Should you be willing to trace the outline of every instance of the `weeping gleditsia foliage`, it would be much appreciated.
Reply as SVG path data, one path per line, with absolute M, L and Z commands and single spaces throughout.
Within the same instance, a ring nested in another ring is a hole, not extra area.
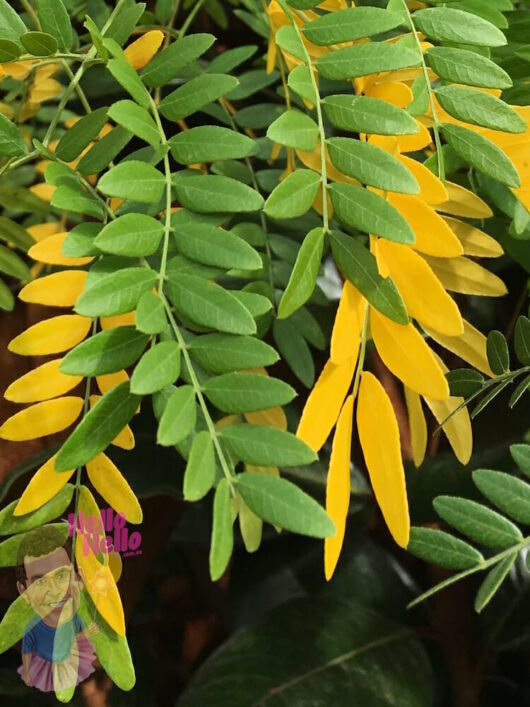
M 112 446 L 134 452 L 133 418 L 149 397 L 157 424 L 156 441 L 185 460 L 182 495 L 186 501 L 212 500 L 211 579 L 223 576 L 232 555 L 236 517 L 246 550 L 254 553 L 260 546 L 263 523 L 324 540 L 325 577 L 331 579 L 340 555 L 349 507 L 351 442 L 356 429 L 376 500 L 396 544 L 409 546 L 410 524 L 399 428 L 390 396 L 366 364 L 366 349 L 373 346 L 390 372 L 403 384 L 414 463 L 420 467 L 427 448 L 427 407 L 444 431 L 458 460 L 465 465 L 472 452 L 471 422 L 462 397 L 450 394 L 446 365 L 431 344 L 451 352 L 486 376 L 493 377 L 485 336 L 463 317 L 454 295 L 496 297 L 506 294 L 505 285 L 482 261 L 504 254 L 500 242 L 484 231 L 498 193 L 509 200 L 514 229 L 522 233 L 528 222 L 528 109 L 494 52 L 507 44 L 504 31 L 464 2 L 457 8 L 391 0 L 387 8 L 349 5 L 344 0 L 247 2 L 234 12 L 269 46 L 245 45 L 220 52 L 211 33 L 189 33 L 198 4 L 179 25 L 178 5 L 157 2 L 154 15 L 140 2 L 94 3 L 94 17 L 69 15 L 62 0 L 39 0 L 36 13 L 19 13 L 0 0 L 1 115 L 0 220 L 0 270 L 17 286 L 22 301 L 55 309 L 8 344 L 13 354 L 47 358 L 7 388 L 6 399 L 26 406 L 0 426 L 0 437 L 18 442 L 70 430 L 60 449 L 36 470 L 21 497 L 0 512 L 1 563 L 12 565 L 23 533 L 59 518 L 72 503 L 75 515 L 99 516 L 95 493 L 131 523 L 142 523 L 141 505 L 122 471 L 112 462 Z M 78 535 L 74 554 L 87 579 L 81 613 L 99 615 L 103 629 L 95 640 L 99 660 L 117 686 L 129 690 L 135 683 L 118 584 L 120 567 L 113 553 L 84 553 Z M 334 428 L 327 480 L 326 509 L 279 473 L 314 462 Z M 338 276 L 341 293 L 329 342 L 314 311 L 331 305 L 318 280 L 324 258 Z M 17 599 L 0 626 L 0 645 L 6 649 L 20 639 L 26 607 Z M 267 371 L 282 358 L 309 393 L 298 421 L 295 388 Z M 13 287 L 1 282 L 0 307 L 14 308 Z M 316 383 L 313 349 L 330 353 Z

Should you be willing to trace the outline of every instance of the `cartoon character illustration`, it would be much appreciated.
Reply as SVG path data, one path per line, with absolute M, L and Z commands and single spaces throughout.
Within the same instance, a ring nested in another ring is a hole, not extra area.
M 24 628 L 22 644 L 22 664 L 18 670 L 25 684 L 46 692 L 53 691 L 58 692 L 69 689 L 84 680 L 94 671 L 93 662 L 96 657 L 90 637 L 100 632 L 94 620 L 86 627 L 85 622 L 77 613 L 80 601 L 80 594 L 83 587 L 82 577 L 75 572 L 71 559 L 71 539 L 65 539 L 62 533 L 53 527 L 45 527 L 28 532 L 22 540 L 18 550 L 16 571 L 17 575 L 17 587 L 27 603 L 31 605 L 36 614 Z

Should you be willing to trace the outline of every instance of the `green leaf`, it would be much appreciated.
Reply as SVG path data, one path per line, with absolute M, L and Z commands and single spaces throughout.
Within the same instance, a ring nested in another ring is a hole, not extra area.
M 136 103 L 145 108 L 148 108 L 150 100 L 147 90 L 134 69 L 123 57 L 110 59 L 106 66 L 115 79 L 132 97 Z
M 514 444 L 510 446 L 510 452 L 513 459 L 526 476 L 530 477 L 530 445 L 526 444 Z
M 511 475 L 493 470 L 480 469 L 472 473 L 472 477 L 475 484 L 486 498 L 515 520 L 526 525 L 530 524 L 530 487 L 528 483 Z
M 246 270 L 259 270 L 263 264 L 260 256 L 256 250 L 242 239 L 230 232 L 212 225 L 196 223 L 178 225 L 174 226 L 174 238 L 179 251 L 192 260 L 201 263 L 227 269 L 236 268 Z
M 306 236 L 298 253 L 295 264 L 286 289 L 280 302 L 278 313 L 279 319 L 285 319 L 302 306 L 309 298 L 314 290 L 322 256 L 324 241 L 324 232 L 322 228 L 318 227 L 309 232 Z
M 424 55 L 427 63 L 440 78 L 460 84 L 489 88 L 508 88 L 512 86 L 512 81 L 509 75 L 500 67 L 489 59 L 474 52 L 461 49 L 446 47 L 431 47 Z
M 93 44 L 96 49 L 99 56 L 102 59 L 106 62 L 109 58 L 109 54 L 103 43 L 103 37 L 97 25 L 91 17 L 87 15 L 83 25 L 88 31 Z
M 181 164 L 191 164 L 229 159 L 237 159 L 247 157 L 257 152 L 257 145 L 255 141 L 247 136 L 230 129 L 223 127 L 206 125 L 193 128 L 174 135 L 169 141 L 172 157 Z
M 284 51 L 305 62 L 305 55 L 304 46 L 298 33 L 292 25 L 284 25 L 278 29 L 275 35 L 275 41 L 278 47 Z
M 317 459 L 317 455 L 308 445 L 291 433 L 267 426 L 244 424 L 232 424 L 221 429 L 219 435 L 234 454 L 245 463 L 258 466 L 271 466 L 288 467 L 309 464 Z
M 213 486 L 215 479 L 215 474 L 216 470 L 214 449 L 211 435 L 208 431 L 204 430 L 197 433 L 193 439 L 189 457 L 184 476 L 183 485 L 183 496 L 186 501 L 197 501 L 203 498 Z
M 108 111 L 108 116 L 118 124 L 155 148 L 159 146 L 160 142 L 160 135 L 157 127 L 153 119 L 146 109 L 140 106 L 133 101 L 127 99 L 118 101 L 111 106 Z
M 226 74 L 204 74 L 191 79 L 164 98 L 159 105 L 159 109 L 163 116 L 169 120 L 176 121 L 186 118 L 210 103 L 217 100 L 237 86 L 238 82 L 236 78 Z
M 305 214 L 311 206 L 317 194 L 321 179 L 320 174 L 308 169 L 296 169 L 275 188 L 265 203 L 264 210 L 269 217 L 276 219 L 294 218 Z
M 512 162 L 500 148 L 483 136 L 462 126 L 445 124 L 441 128 L 443 136 L 449 145 L 469 164 L 478 170 L 511 187 L 520 187 L 521 181 L 518 173 Z
M 446 375 L 446 377 L 450 386 L 451 396 L 457 396 L 468 397 L 481 389 L 484 383 L 484 377 L 476 370 L 463 368 L 450 370 Z
M 525 316 L 520 316 L 517 320 L 515 328 L 515 337 L 514 342 L 516 355 L 519 361 L 525 366 L 530 366 L 530 319 Z
M 414 134 L 420 131 L 415 119 L 405 111 L 383 100 L 369 97 L 337 94 L 325 97 L 322 102 L 326 116 L 336 127 L 353 132 L 360 132 L 369 134 L 392 135 Z
M 284 479 L 261 473 L 251 472 L 244 472 L 236 477 L 237 489 L 250 509 L 257 515 L 267 522 L 299 534 L 320 538 L 330 537 L 336 533 L 335 526 L 323 508 L 311 497 L 305 493 L 294 484 Z
M 143 294 L 138 303 L 136 311 L 136 320 L 135 324 L 137 330 L 146 334 L 158 334 L 164 332 L 167 327 L 167 319 L 163 302 L 160 297 L 152 292 L 147 292 Z
M 60 49 L 64 51 L 69 51 L 72 46 L 74 37 L 72 27 L 68 13 L 62 1 L 63 0 L 37 0 L 37 10 L 42 30 L 48 34 L 52 35 L 57 41 Z
M 111 388 L 88 412 L 63 444 L 57 455 L 55 465 L 56 471 L 62 471 L 82 466 L 106 449 L 121 431 L 130 421 L 137 410 L 141 397 L 131 394 L 128 381 Z
M 129 213 L 109 222 L 94 239 L 94 245 L 103 252 L 130 257 L 140 257 L 154 254 L 158 249 L 164 230 L 163 224 L 152 217 L 142 213 Z
M 469 88 L 464 88 L 453 86 L 443 86 L 435 90 L 437 99 L 444 110 L 454 117 L 468 123 L 506 132 L 519 133 L 526 131 L 526 122 L 519 116 L 517 112 L 503 101 L 489 94 Z
M 271 346 L 256 338 L 247 336 L 236 336 L 228 334 L 221 334 L 213 333 L 194 338 L 187 344 L 191 354 L 204 368 L 215 373 L 223 373 L 232 371 L 265 367 L 276 363 L 279 358 L 277 353 Z
M 137 331 L 131 325 L 105 330 L 89 338 L 67 353 L 60 365 L 60 370 L 65 374 L 88 376 L 102 375 L 119 371 L 134 363 L 139 357 L 147 345 L 149 337 Z
M 220 579 L 225 571 L 232 554 L 233 546 L 233 531 L 230 498 L 230 490 L 228 482 L 224 477 L 219 482 L 215 493 L 213 511 L 213 520 L 209 560 L 210 576 L 213 582 Z
M 117 156 L 132 138 L 132 134 L 121 127 L 117 127 L 102 138 L 82 157 L 77 167 L 78 171 L 84 175 L 96 174 L 108 166 Z
M 277 81 L 280 75 L 278 71 L 274 70 L 269 73 L 264 69 L 253 69 L 238 76 L 239 85 L 237 86 L 227 94 L 228 101 L 243 100 L 260 91 L 262 91 Z
M 125 4 L 121 10 L 115 16 L 110 26 L 107 31 L 105 36 L 111 38 L 120 46 L 124 44 L 136 26 L 141 16 L 145 10 L 145 3 L 134 4 L 134 0 Z
M 328 188 L 337 217 L 348 226 L 361 230 L 366 233 L 376 235 L 398 243 L 411 244 L 415 243 L 415 235 L 405 218 L 392 205 L 379 195 L 357 186 L 349 184 L 333 183 Z
M 0 543 L 0 567 L 14 567 L 17 562 L 17 554 L 21 543 L 26 534 L 27 533 L 21 532 Z M 65 542 L 68 536 L 68 525 L 65 521 L 57 523 L 49 524 L 42 527 L 52 527 L 53 528 L 61 533 Z
M 487 358 L 492 371 L 497 375 L 501 375 L 509 370 L 509 363 L 510 365 L 508 345 L 505 336 L 499 331 L 496 330 L 489 333 L 487 339 Z
M 503 33 L 491 23 L 476 15 L 456 9 L 441 7 L 418 10 L 414 13 L 413 20 L 417 28 L 429 38 L 442 42 L 464 44 L 491 47 L 497 47 L 507 44 L 506 39 Z
M 279 144 L 298 149 L 311 152 L 316 149 L 318 141 L 319 131 L 318 126 L 312 118 L 298 110 L 292 109 L 286 111 L 270 124 L 267 131 L 267 137 L 274 142 Z
M 229 413 L 241 413 L 262 410 L 272 407 L 285 405 L 293 400 L 297 392 L 289 385 L 279 379 L 255 373 L 233 372 L 208 379 L 202 387 L 208 399 L 220 410 Z
M 135 686 L 135 671 L 126 637 L 117 635 L 104 620 L 98 623 L 99 632 L 89 639 L 94 643 L 98 659 L 107 674 L 115 685 L 122 690 L 129 691 Z M 87 625 L 93 620 L 96 608 L 86 590 L 81 592 L 81 597 L 79 613 Z
M 4 216 L 0 216 L 0 239 L 6 243 L 12 243 L 22 250 L 27 251 L 34 243 L 33 239 L 24 228 L 14 221 L 12 221 Z
M 177 444 L 187 437 L 194 430 L 196 419 L 195 391 L 191 385 L 185 385 L 174 390 L 171 394 L 167 402 L 159 422 L 157 434 L 157 444 L 164 446 L 173 446 Z
M 246 185 L 234 179 L 218 175 L 185 176 L 179 173 L 173 176 L 173 181 L 177 197 L 184 207 L 199 213 L 210 213 L 229 212 L 233 213 L 252 212 L 261 209 L 264 200 L 258 192 Z
M 34 31 L 30 31 L 21 36 L 21 41 L 25 49 L 31 54 L 35 56 L 49 56 L 55 54 L 58 49 L 58 42 L 52 35 L 42 32 Z
M 24 596 L 18 596 L 11 604 L 3 616 L 0 625 L 0 654 L 2 654 L 22 639 L 25 626 L 35 616 L 35 612 Z M 0 4 L 0 21 L 2 18 L 2 7 Z
M 104 214 L 101 204 L 88 192 L 78 185 L 61 185 L 55 191 L 50 202 L 51 206 L 64 211 L 92 216 L 98 219 L 102 219 Z
M 337 231 L 331 231 L 331 245 L 334 259 L 345 277 L 357 288 L 376 309 L 397 323 L 407 324 L 409 320 L 405 305 L 400 294 L 391 278 L 382 278 L 379 273 L 375 257 L 362 245 L 357 240 Z
M 27 28 L 19 16 L 19 15 L 6 0 L 0 0 L 0 38 L 10 40 L 20 45 L 20 36 L 26 32 Z
M 89 317 L 112 316 L 133 311 L 142 295 L 152 290 L 157 280 L 157 275 L 155 271 L 140 267 L 132 267 L 123 269 L 106 276 L 85 289 L 76 301 L 75 310 L 78 314 Z
M 297 94 L 311 103 L 316 104 L 318 100 L 311 79 L 311 75 L 309 69 L 304 65 L 298 65 L 289 73 L 288 80 L 288 86 Z
M 328 45 L 356 40 L 384 33 L 402 24 L 403 20 L 399 14 L 375 7 L 355 7 L 328 13 L 309 22 L 302 27 L 302 31 L 305 37 L 311 42 L 318 45 Z
M 19 130 L 15 124 L 10 121 L 7 117 L 0 113 L 0 154 L 11 157 L 23 156 L 27 151 L 26 143 Z
M 0 512 L 0 535 L 10 535 L 25 532 L 41 526 L 46 523 L 59 517 L 65 512 L 71 502 L 74 490 L 74 484 L 67 483 L 56 495 L 36 510 L 20 516 L 12 515 L 20 499 L 17 499 L 3 508 Z M 66 467 L 70 469 L 73 467 Z
M 153 58 L 142 72 L 142 79 L 149 87 L 160 87 L 167 84 L 186 66 L 198 58 L 214 43 L 215 37 L 210 34 L 194 34 L 182 38 L 171 44 Z
M 319 57 L 315 63 L 322 77 L 335 80 L 345 80 L 381 72 L 420 66 L 421 58 L 417 51 L 399 45 L 380 42 L 371 42 L 349 46 L 329 52 Z
M 79 224 L 73 228 L 69 232 L 64 241 L 62 247 L 62 254 L 71 257 L 81 257 L 95 255 L 99 255 L 100 251 L 94 245 L 94 240 L 102 228 L 100 223 L 87 221 Z
M 160 201 L 164 191 L 165 184 L 164 175 L 154 167 L 144 162 L 133 160 L 127 160 L 114 167 L 100 178 L 98 185 L 98 189 L 107 196 L 118 197 L 143 203 L 156 204 Z
M 479 613 L 483 610 L 490 601 L 508 574 L 514 563 L 517 557 L 517 553 L 513 553 L 503 559 L 489 571 L 482 583 L 476 595 L 474 606 L 475 610 Z
M 15 299 L 13 294 L 7 285 L 0 279 L 0 308 L 6 311 L 13 311 L 15 303 Z
M 0 39 L 0 62 L 4 63 L 11 62 L 17 60 L 22 53 L 19 43 L 6 39 Z
M 164 341 L 148 349 L 137 364 L 131 378 L 131 392 L 138 395 L 147 395 L 158 391 L 176 381 L 180 373 L 180 347 L 175 341 Z
M 327 140 L 330 158 L 335 167 L 344 174 L 356 178 L 364 184 L 389 191 L 411 194 L 419 194 L 420 188 L 415 178 L 405 165 L 388 152 L 374 145 L 355 139 L 336 137 Z
M 213 58 L 209 64 L 206 70 L 209 73 L 228 73 L 254 55 L 258 48 L 256 45 L 246 45 L 225 50 Z
M 410 553 L 422 559 L 437 565 L 451 569 L 463 570 L 472 568 L 483 561 L 483 556 L 469 544 L 443 531 L 428 528 L 412 527 L 410 533 L 410 540 L 407 549 Z
M 485 407 L 492 402 L 494 398 L 498 396 L 510 383 L 510 380 L 501 381 L 501 382 L 491 389 L 489 391 L 474 408 L 470 416 L 471 420 L 475 419 L 480 412 L 482 412 Z
M 24 261 L 14 252 L 10 249 L 0 245 L 0 271 L 11 276 L 23 281 L 29 281 L 33 279 L 30 269 Z
M 468 499 L 448 496 L 438 496 L 432 503 L 438 515 L 450 525 L 472 540 L 488 547 L 495 548 L 507 548 L 520 542 L 523 537 L 519 529 L 511 522 L 498 513 L 483 505 Z
M 282 357 L 289 366 L 297 378 L 308 388 L 313 387 L 315 376 L 315 369 L 312 354 L 306 341 L 303 337 L 290 323 L 280 319 L 276 319 L 273 324 L 273 332 L 274 340 Z
M 66 162 L 70 162 L 77 158 L 90 142 L 96 138 L 107 121 L 107 108 L 103 107 L 93 111 L 76 122 L 73 127 L 67 130 L 57 145 L 56 152 L 57 157 Z
M 513 408 L 520 399 L 527 391 L 530 387 L 530 374 L 524 379 L 523 379 L 515 389 L 510 398 L 509 403 L 509 407 Z
M 256 326 L 251 314 L 238 300 L 232 293 L 215 283 L 196 276 L 181 274 L 170 274 L 168 280 L 168 291 L 170 299 L 177 310 L 197 324 L 229 333 L 238 334 L 252 334 L 256 332 Z

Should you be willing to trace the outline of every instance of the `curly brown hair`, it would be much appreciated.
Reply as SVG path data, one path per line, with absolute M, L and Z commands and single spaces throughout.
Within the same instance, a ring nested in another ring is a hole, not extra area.
M 44 526 L 27 532 L 21 540 L 17 553 L 16 568 L 15 567 L 17 581 L 21 582 L 25 587 L 27 582 L 24 560 L 27 555 L 34 557 L 40 557 L 49 554 L 59 548 L 64 548 L 71 562 L 72 556 L 72 544 L 71 539 L 66 535 L 68 527 L 64 522 L 64 530 L 59 528 L 55 525 Z

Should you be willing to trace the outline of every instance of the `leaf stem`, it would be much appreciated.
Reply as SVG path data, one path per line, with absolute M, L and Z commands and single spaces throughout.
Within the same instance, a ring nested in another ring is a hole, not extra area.
M 530 536 L 519 543 L 479 563 L 473 567 L 458 573 L 438 584 L 419 596 L 407 605 L 408 609 L 412 608 L 439 591 L 455 583 L 460 580 L 477 572 L 482 571 L 496 564 L 506 557 L 522 550 L 530 545 Z
M 198 0 L 189 14 L 186 19 L 184 23 L 178 33 L 178 37 L 180 38 L 184 37 L 188 29 L 196 15 L 206 0 Z
M 433 120 L 433 130 L 437 153 L 438 171 L 438 175 L 441 181 L 445 184 L 445 169 L 444 160 L 440 136 L 439 122 L 432 89 L 426 64 L 424 58 L 420 40 L 411 14 L 407 5 L 406 0 L 401 0 L 403 7 L 407 14 L 409 25 L 414 36 L 421 59 L 422 69 L 429 95 L 429 100 L 431 108 Z
M 362 330 L 359 357 L 356 370 L 352 394 L 354 400 L 356 398 L 360 381 L 360 377 L 363 370 L 366 349 L 367 337 L 367 332 L 369 317 L 369 312 L 368 303 L 366 302 L 365 306 L 363 326 Z

